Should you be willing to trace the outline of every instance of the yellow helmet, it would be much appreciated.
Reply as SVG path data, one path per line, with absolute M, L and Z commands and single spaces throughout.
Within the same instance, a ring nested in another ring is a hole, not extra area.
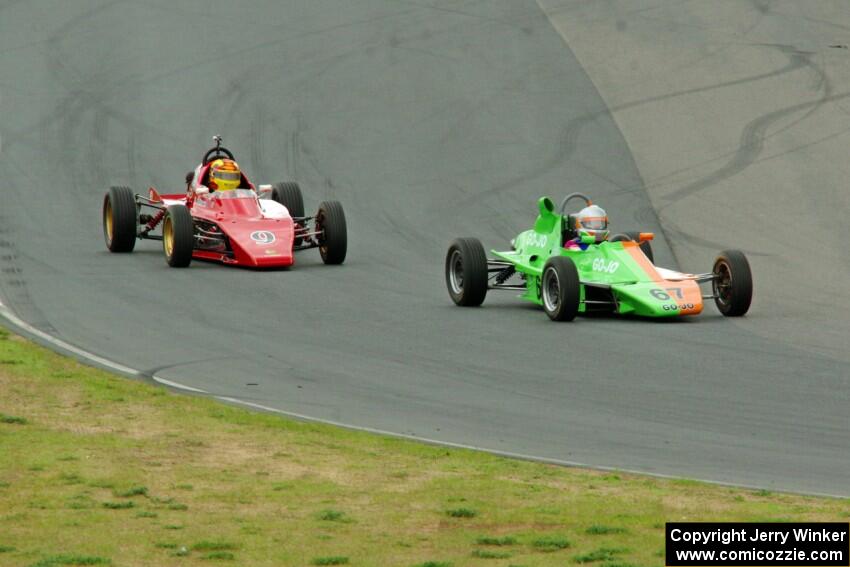
M 231 190 L 238 188 L 240 184 L 242 175 L 237 163 L 230 159 L 217 159 L 210 165 L 209 182 L 209 188 L 212 190 L 222 191 Z

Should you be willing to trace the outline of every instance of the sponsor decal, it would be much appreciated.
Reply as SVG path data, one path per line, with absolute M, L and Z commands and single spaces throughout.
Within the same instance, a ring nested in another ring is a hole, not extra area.
M 547 235 L 541 234 L 534 232 L 529 232 L 526 236 L 526 245 L 530 247 L 535 247 L 542 248 L 546 247 L 548 239 Z
M 598 258 L 593 260 L 592 270 L 596 272 L 600 272 L 612 274 L 616 272 L 620 265 L 620 263 L 616 261 L 607 261 L 603 258 Z
M 695 305 L 692 303 L 684 303 L 686 304 L 681 304 L 677 305 L 675 304 L 669 305 L 671 304 L 666 304 L 662 306 L 663 310 L 667 311 L 686 310 L 691 310 L 695 308 Z
M 262 245 L 266 245 L 274 243 L 276 239 L 275 235 L 269 231 L 255 231 L 250 234 L 250 238 L 258 244 Z

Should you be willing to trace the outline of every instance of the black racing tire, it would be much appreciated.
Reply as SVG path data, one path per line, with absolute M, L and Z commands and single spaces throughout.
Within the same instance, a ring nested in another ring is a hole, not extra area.
M 749 309 L 752 300 L 753 286 L 752 273 L 748 262 L 744 254 L 738 250 L 727 250 L 720 253 L 716 260 L 712 271 L 715 277 L 712 284 L 715 303 L 718 309 L 724 316 L 731 317 L 743 316 Z
M 315 220 L 316 229 L 319 234 L 318 238 L 320 254 L 324 263 L 330 265 L 342 264 L 347 254 L 347 225 L 342 205 L 337 201 L 325 201 L 320 204 Z
M 107 248 L 114 253 L 133 252 L 138 233 L 138 210 L 134 193 L 129 187 L 115 186 L 110 188 L 104 197 L 102 211 L 103 232 Z
M 485 299 L 488 287 L 488 264 L 486 254 L 483 246 L 477 238 L 458 238 L 451 243 L 446 256 L 445 267 L 445 278 L 449 294 L 456 305 L 468 307 L 481 305 Z
M 163 249 L 168 265 L 177 268 L 188 267 L 191 263 L 194 246 L 194 221 L 188 208 L 184 205 L 171 205 L 167 209 L 162 228 L 163 238 Z
M 639 246 L 650 262 L 654 264 L 654 255 L 650 240 L 649 241 L 640 242 L 640 236 L 640 232 L 630 231 L 615 235 L 609 240 L 613 242 L 624 240 L 623 236 L 627 236 L 629 240 L 640 243 Z
M 544 310 L 552 321 L 571 321 L 578 315 L 580 300 L 580 281 L 577 268 L 570 258 L 563 256 L 554 256 L 548 260 L 544 266 L 540 281 L 540 292 Z
M 291 217 L 305 217 L 303 196 L 299 185 L 294 182 L 282 182 L 273 185 L 272 194 L 272 199 L 286 207 Z M 302 239 L 296 236 L 293 242 L 294 246 L 298 246 L 302 243 Z M 296 223 L 295 227 L 296 233 L 304 227 L 301 223 Z
M 273 185 L 272 194 L 272 199 L 284 206 L 289 210 L 290 217 L 304 217 L 304 204 L 302 192 L 298 184 L 294 182 L 282 182 Z

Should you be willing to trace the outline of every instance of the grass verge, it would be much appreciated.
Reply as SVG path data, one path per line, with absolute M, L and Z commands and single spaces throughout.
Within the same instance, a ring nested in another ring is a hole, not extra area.
M 444 448 L 253 413 L 205 399 L 174 395 L 163 389 L 116 377 L 54 354 L 0 329 L 0 476 L 0 565 L 14 567 L 65 565 L 380 565 L 457 567 L 467 565 L 661 565 L 665 520 L 719 521 L 806 521 L 846 519 L 850 502 L 575 469 L 511 460 L 477 452 Z

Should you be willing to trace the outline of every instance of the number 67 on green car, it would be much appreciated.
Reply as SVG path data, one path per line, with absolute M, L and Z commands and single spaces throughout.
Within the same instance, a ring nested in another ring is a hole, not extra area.
M 718 255 L 711 273 L 690 274 L 655 266 L 651 245 L 652 233 L 628 232 L 609 234 L 607 214 L 583 194 L 573 193 L 564 198 L 557 210 L 549 196 L 538 200 L 539 213 L 533 227 L 519 234 L 512 242 L 510 251 L 494 251 L 489 259 L 480 241 L 474 238 L 458 238 L 449 246 L 445 263 L 445 278 L 450 297 L 458 306 L 480 306 L 489 290 L 511 290 L 521 292 L 520 297 L 542 306 L 547 315 L 554 321 L 571 321 L 580 313 L 606 313 L 652 317 L 674 317 L 702 313 L 704 299 L 713 299 L 720 312 L 726 316 L 742 316 L 749 310 L 752 297 L 752 274 L 746 257 L 739 250 L 725 250 Z M 584 207 L 576 213 L 565 213 L 569 202 L 577 199 L 584 201 Z M 704 292 L 700 287 L 701 283 L 711 287 Z

